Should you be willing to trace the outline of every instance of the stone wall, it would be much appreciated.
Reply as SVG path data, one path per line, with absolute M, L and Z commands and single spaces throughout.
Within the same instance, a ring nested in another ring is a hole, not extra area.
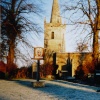
M 72 76 L 76 75 L 75 74 L 75 71 L 80 64 L 84 64 L 83 65 L 87 62 L 91 62 L 92 60 L 92 53 L 57 53 L 56 56 L 56 63 L 59 67 L 58 66 L 58 70 L 62 70 L 62 66 L 63 66 L 69 63 L 69 60 L 72 68 Z M 99 57 L 100 59 L 100 54 Z

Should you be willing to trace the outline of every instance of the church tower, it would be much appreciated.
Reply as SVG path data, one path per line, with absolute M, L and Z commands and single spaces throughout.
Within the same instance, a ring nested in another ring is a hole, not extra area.
M 59 52 L 63 52 L 61 53 L 65 52 L 65 38 L 64 40 L 66 29 L 66 25 L 64 24 L 62 24 L 62 19 L 60 15 L 60 12 L 58 0 L 53 0 L 52 10 L 51 15 L 50 23 L 47 23 L 45 18 L 44 23 L 44 47 L 47 51 L 48 50 L 58 53 Z

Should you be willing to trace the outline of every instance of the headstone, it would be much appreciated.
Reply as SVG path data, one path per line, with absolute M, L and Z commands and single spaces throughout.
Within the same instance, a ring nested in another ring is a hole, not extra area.
M 95 80 L 95 83 L 100 86 L 100 70 L 95 70 L 95 78 L 94 76 Z

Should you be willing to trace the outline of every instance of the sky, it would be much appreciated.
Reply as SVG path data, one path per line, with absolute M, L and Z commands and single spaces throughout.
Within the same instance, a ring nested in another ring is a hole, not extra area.
M 53 0 L 40 0 L 43 2 L 42 5 L 39 6 L 42 7 L 42 8 L 44 12 L 41 13 L 43 14 L 39 17 L 33 15 L 29 15 L 30 19 L 34 21 L 37 21 L 35 22 L 39 24 L 38 25 L 42 28 L 42 32 L 38 34 L 34 34 L 34 32 L 30 32 L 29 34 L 26 34 L 26 40 L 30 42 L 31 45 L 32 43 L 33 48 L 36 47 L 44 47 L 44 20 L 46 17 L 46 21 L 49 23 L 50 22 L 51 12 Z M 80 40 L 81 41 L 88 35 L 84 33 L 85 34 L 80 34 L 81 28 L 80 30 L 80 27 L 78 31 L 74 29 L 74 31 L 72 31 L 73 29 L 73 25 L 69 25 L 68 22 L 69 24 L 67 17 L 71 15 L 69 14 L 72 12 L 62 13 L 61 10 L 60 8 L 60 12 L 60 13 L 62 17 L 64 22 L 66 22 L 67 26 L 66 29 L 65 40 L 66 48 L 66 52 L 76 52 L 77 44 L 77 42 L 78 44 Z M 26 57 L 30 58 L 33 58 L 34 54 L 33 56 L 34 52 L 34 48 L 33 50 L 29 50 L 29 48 L 27 47 L 23 47 L 25 48 L 20 48 L 21 52 L 25 51 L 26 50 L 27 52 L 26 53 L 24 52 L 24 55 L 29 55 Z M 62 5 L 67 1 L 65 0 L 59 0 L 59 3 L 61 9 L 62 7 Z M 19 61 L 16 62 L 24 64 L 22 63 L 24 62 Z M 28 61 L 26 62 L 27 64 L 30 63 L 30 61 L 28 62 Z M 33 0 L 28 1 L 31 2 L 33 2 Z M 38 1 L 35 2 L 38 3 Z M 22 45 L 21 42 L 20 45 Z M 76 15 L 75 17 L 77 17 Z
M 30 47 L 24 47 L 20 41 L 19 46 L 20 50 L 23 54 L 24 55 L 28 56 L 26 57 L 30 59 L 31 58 L 33 58 L 34 54 L 33 56 L 34 52 L 34 47 L 44 47 L 44 20 L 46 17 L 46 21 L 49 23 L 50 22 L 51 12 L 53 0 L 39 0 L 43 2 L 41 4 L 40 6 L 43 10 L 44 12 L 41 13 L 41 16 L 37 17 L 38 16 L 30 15 L 28 16 L 30 20 L 34 21 L 42 28 L 42 32 L 38 34 L 34 34 L 34 32 L 28 32 L 30 33 L 25 35 L 26 41 L 30 41 L 28 42 L 33 46 L 33 50 L 31 49 L 28 48 Z M 87 35 L 88 34 L 84 32 L 80 34 L 81 29 L 79 26 L 78 30 L 74 29 L 73 31 L 74 26 L 73 25 L 69 25 L 69 19 L 68 21 L 67 17 L 70 17 L 71 12 L 62 13 L 62 5 L 64 5 L 66 1 L 70 1 L 71 0 L 69 0 L 59 0 L 60 12 L 60 13 L 62 17 L 64 22 L 66 22 L 67 26 L 66 29 L 65 40 L 66 48 L 66 52 L 76 52 L 77 44 L 78 43 L 81 41 L 83 41 L 83 40 Z M 28 0 L 26 1 L 34 3 L 34 1 L 38 4 L 39 2 L 38 0 Z M 81 16 L 80 12 L 79 14 L 73 17 L 73 19 L 78 18 L 76 17 Z M 74 1 L 76 0 L 72 0 L 69 3 L 70 4 L 71 4 L 72 1 L 72 4 L 74 5 Z M 23 63 L 25 62 L 20 61 L 16 61 L 19 63 L 25 64 Z M 88 41 L 86 42 L 91 42 L 92 44 L 92 41 Z M 90 49 L 92 48 L 89 48 L 89 51 L 91 51 Z M 26 53 L 25 51 L 26 49 Z M 27 61 L 26 63 L 28 63 Z
M 72 25 L 68 25 L 68 19 L 67 21 L 66 17 L 70 16 L 69 13 L 62 13 L 61 11 L 62 5 L 67 1 L 65 0 L 59 0 L 60 12 L 60 13 L 62 17 L 63 22 L 66 22 L 67 26 L 66 29 L 65 40 L 66 48 L 66 52 L 76 52 L 77 43 L 75 42 L 81 41 L 84 39 L 82 38 L 86 36 L 86 34 L 82 35 L 84 34 L 79 34 L 78 31 L 76 35 L 75 31 L 70 31 L 74 28 L 73 27 Z M 51 12 L 53 0 L 44 0 L 46 1 L 42 0 L 43 2 L 42 9 L 43 9 L 45 13 L 43 15 L 38 21 L 39 25 L 43 28 L 44 31 L 44 20 L 46 17 L 46 21 L 49 23 L 50 22 Z M 35 44 L 33 45 L 38 46 L 42 46 L 43 48 L 44 44 L 44 33 L 43 33 L 41 34 L 40 34 L 38 38 L 34 36 L 36 41 L 39 41 Z
M 52 2 L 53 3 L 53 0 L 45 0 L 45 1 L 42 0 L 43 1 L 43 6 L 42 6 L 43 8 L 42 8 L 44 10 L 45 13 L 42 15 L 42 17 L 36 19 L 38 19 L 38 22 L 37 22 L 43 29 L 44 30 L 44 20 L 46 18 L 46 21 L 49 23 L 50 22 L 50 17 L 51 17 Z M 76 40 L 75 39 L 77 39 L 77 35 L 75 35 L 72 33 L 69 32 L 69 29 L 71 29 L 72 26 L 71 25 L 67 25 L 67 27 L 66 27 L 65 41 L 66 43 L 65 44 L 66 44 L 66 52 L 74 52 L 75 51 L 75 42 Z M 34 39 L 35 44 L 32 44 L 37 47 L 37 46 L 41 46 L 44 47 L 44 33 L 39 34 L 39 36 L 36 35 L 36 36 L 35 35 L 32 36 Z M 61 2 L 61 0 L 59 0 L 59 5 L 64 3 L 65 0 L 63 0 L 63 2 Z M 67 24 L 67 20 L 66 20 L 66 24 Z M 64 15 L 61 15 L 61 16 L 64 16 Z M 65 19 L 62 20 L 64 21 Z M 75 41 L 73 41 L 74 39 Z M 61 13 L 61 12 L 60 13 Z

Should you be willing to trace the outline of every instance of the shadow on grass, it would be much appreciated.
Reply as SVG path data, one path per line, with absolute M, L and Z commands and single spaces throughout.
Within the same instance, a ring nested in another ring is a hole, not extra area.
M 78 84 L 68 83 L 70 82 L 58 81 L 46 81 L 45 87 L 39 88 L 35 88 L 33 87 L 31 82 L 33 81 L 29 80 L 11 80 L 17 83 L 26 87 L 28 87 L 34 90 L 37 90 L 42 92 L 48 94 L 48 96 L 52 96 L 60 100 L 70 100 L 70 99 L 74 100 L 81 99 L 79 100 L 84 100 L 88 99 L 88 95 L 91 100 L 96 100 L 94 99 L 99 100 L 100 100 L 100 94 L 96 92 L 96 87 L 92 88 L 89 86 L 82 85 Z

